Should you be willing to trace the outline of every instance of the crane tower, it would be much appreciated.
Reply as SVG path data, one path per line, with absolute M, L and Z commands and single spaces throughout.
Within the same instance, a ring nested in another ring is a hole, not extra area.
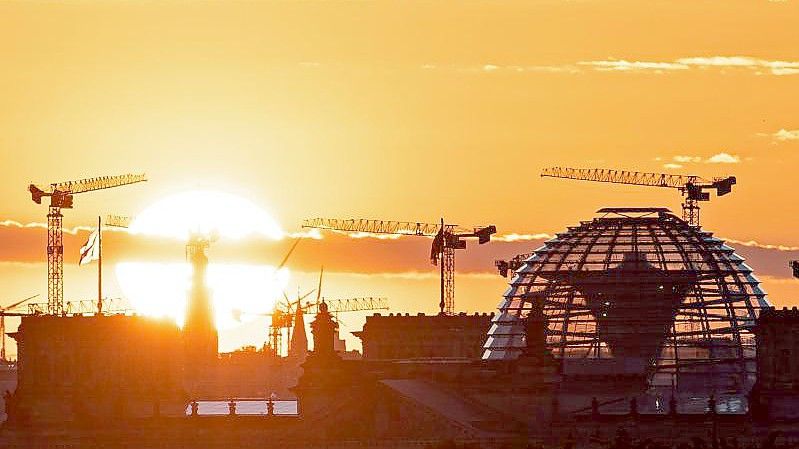
M 61 209 L 69 209 L 73 207 L 73 195 L 98 190 L 111 188 L 146 181 L 146 176 L 142 174 L 124 174 L 126 175 L 89 178 L 80 180 L 40 185 L 30 184 L 28 189 L 35 203 L 42 204 L 42 197 L 50 197 L 50 203 L 47 217 L 48 231 L 47 255 L 48 263 L 48 314 L 59 315 L 64 314 L 63 285 L 63 234 Z
M 360 219 L 338 219 L 317 218 L 304 221 L 302 227 L 307 228 L 325 229 L 348 232 L 361 232 L 379 234 L 388 234 L 433 237 L 433 241 L 430 254 L 431 263 L 440 267 L 440 299 L 439 306 L 441 314 L 452 314 L 454 310 L 454 288 L 455 250 L 467 248 L 465 238 L 477 238 L 480 245 L 490 241 L 490 236 L 496 232 L 496 227 L 492 225 L 467 229 L 451 224 L 445 224 L 443 218 L 439 224 Z

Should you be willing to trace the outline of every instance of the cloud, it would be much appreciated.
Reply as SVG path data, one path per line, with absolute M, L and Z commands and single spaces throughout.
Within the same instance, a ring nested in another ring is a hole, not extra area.
M 740 163 L 741 159 L 738 155 L 732 155 L 726 152 L 722 152 L 712 156 L 704 161 L 707 163 L 729 163 L 727 164 L 736 163 Z
M 564 73 L 579 73 L 579 70 L 573 66 L 569 65 L 564 66 L 529 66 L 525 67 L 515 66 L 510 66 L 510 68 L 517 71 L 528 72 L 534 72 L 557 73 L 559 72 Z
M 732 68 L 766 69 L 775 75 L 788 75 L 799 74 L 799 61 L 767 60 L 743 56 L 714 56 L 712 57 L 704 57 L 682 58 L 677 61 L 683 64 L 705 68 L 709 67 Z
M 344 275 L 356 278 L 370 278 L 379 277 L 385 279 L 418 280 L 436 280 L 440 279 L 440 273 L 436 270 L 423 272 L 417 271 L 391 272 L 372 272 L 366 273 L 342 271 L 340 272 L 331 272 L 325 271 L 325 275 Z M 496 280 L 498 277 L 496 269 L 489 269 L 488 271 L 459 273 L 456 275 L 460 278 L 485 279 Z
M 0 220 L 0 227 L 23 229 L 47 229 L 47 223 L 34 222 L 24 223 L 14 220 Z M 305 238 L 317 240 L 324 238 L 319 229 L 309 229 L 291 233 L 286 231 L 283 236 L 292 239 L 301 238 Z M 76 235 L 80 232 L 92 232 L 96 228 L 92 226 L 76 226 L 69 228 L 63 228 L 64 233 L 72 235 Z M 127 228 L 112 226 L 107 226 L 103 225 L 103 233 L 110 232 L 121 232 L 129 234 L 136 234 Z M 363 233 L 352 234 L 351 237 L 358 238 L 364 237 Z M 367 236 L 373 236 L 377 238 L 381 238 L 381 236 L 370 234 Z
M 583 61 L 577 62 L 578 66 L 588 66 L 600 71 L 633 72 L 643 72 L 664 73 L 668 71 L 685 71 L 695 69 L 735 69 L 750 70 L 759 75 L 770 74 L 779 76 L 799 74 L 799 61 L 769 60 L 745 56 L 710 56 L 708 57 L 691 57 L 681 58 L 671 61 L 630 61 L 622 59 L 614 59 Z
M 780 141 L 788 141 L 799 140 L 799 129 L 791 130 L 783 129 L 778 130 L 780 131 L 775 132 L 772 136 L 775 140 Z
M 761 249 L 783 251 L 799 251 L 799 246 L 791 246 L 779 244 L 771 244 L 761 243 L 757 241 L 753 240 L 744 241 L 740 240 L 733 239 L 721 237 L 721 239 L 728 243 L 739 245 L 747 247 L 752 247 Z
M 461 65 L 441 65 L 428 63 L 420 66 L 421 70 L 432 71 L 447 71 L 469 73 L 580 73 L 579 69 L 572 65 L 553 66 L 545 65 L 541 66 L 537 65 L 523 66 L 525 65 L 501 65 L 490 63 L 479 65 L 459 66 Z
M 298 232 L 292 233 L 285 233 L 286 237 L 294 239 L 299 238 L 308 238 L 316 240 L 320 240 L 324 237 L 319 229 L 312 228 Z
M 324 264 L 326 272 L 355 273 L 365 277 L 373 275 L 401 279 L 437 279 L 439 269 L 430 264 L 430 240 L 425 238 L 401 238 L 396 240 L 354 239 L 345 233 L 321 232 L 325 239 L 306 238 L 301 241 L 289 259 L 287 266 L 291 271 L 318 273 L 319 266 Z M 468 244 L 468 250 L 458 252 L 456 267 L 459 278 L 464 275 L 501 280 L 495 271 L 494 261 L 498 259 L 506 260 L 517 254 L 529 253 L 552 237 L 551 233 L 532 231 L 509 232 L 494 236 L 490 244 L 480 245 L 473 241 Z M 184 260 L 184 242 L 114 231 L 103 238 L 108 251 L 103 254 L 110 267 L 119 262 L 143 262 L 180 263 Z M 7 220 L 0 223 L 0 266 L 27 268 L 31 270 L 43 270 L 36 276 L 43 276 L 46 269 L 45 234 L 42 225 L 25 227 L 17 221 Z M 294 242 L 289 239 L 278 240 L 249 238 L 242 240 L 221 240 L 213 245 L 212 260 L 216 263 L 276 265 L 283 259 Z M 758 274 L 781 276 L 788 272 L 786 260 L 799 259 L 799 247 L 784 243 L 765 243 L 757 240 L 728 238 L 720 236 L 753 266 Z M 64 233 L 65 264 L 77 267 L 79 249 L 85 242 L 85 233 L 72 234 Z
M 683 168 L 685 164 L 708 163 L 741 163 L 741 157 L 737 155 L 732 155 L 726 152 L 722 152 L 706 158 L 700 156 L 678 155 L 672 157 L 672 162 L 665 163 L 662 167 L 669 169 L 676 169 Z
M 747 57 L 739 56 L 715 56 L 711 57 L 695 57 L 678 59 L 679 62 L 686 65 L 699 66 L 735 67 L 748 67 L 754 65 L 758 65 L 756 61 L 762 61 Z
M 576 64 L 583 66 L 591 66 L 600 71 L 635 71 L 644 70 L 653 71 L 686 70 L 690 68 L 689 66 L 681 63 L 663 62 L 637 61 L 617 60 L 596 60 L 592 61 L 581 61 Z
M 549 234 L 545 233 L 527 234 L 521 234 L 513 233 L 499 236 L 493 236 L 491 241 L 512 242 L 522 241 L 537 240 L 546 240 L 554 238 L 554 235 Z
M 5 227 L 17 228 L 24 229 L 38 228 L 39 229 L 47 229 L 47 224 L 45 223 L 32 222 L 28 223 L 23 223 L 13 220 L 4 220 L 0 222 L 0 226 Z M 68 234 L 75 235 L 79 232 L 84 231 L 90 232 L 94 230 L 94 227 L 84 226 L 77 226 L 70 228 L 63 228 L 63 232 Z M 112 229 L 117 229 L 115 228 L 109 228 Z
M 643 61 L 611 58 L 599 60 L 588 60 L 559 65 L 523 65 L 519 64 L 503 65 L 492 63 L 465 66 L 461 65 L 441 65 L 429 63 L 418 66 L 424 70 L 444 70 L 469 73 L 565 73 L 574 74 L 590 70 L 606 72 L 628 72 L 664 74 L 670 72 L 684 72 L 715 69 L 723 73 L 727 70 L 740 70 L 749 71 L 756 75 L 774 75 L 778 76 L 799 74 L 799 61 L 775 60 L 770 60 L 746 56 L 702 56 L 680 58 L 669 61 Z

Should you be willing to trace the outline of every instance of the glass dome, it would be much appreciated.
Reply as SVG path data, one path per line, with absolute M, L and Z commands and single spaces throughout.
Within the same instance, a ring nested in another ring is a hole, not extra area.
M 552 353 L 563 360 L 564 374 L 645 375 L 650 385 L 692 388 L 698 385 L 740 391 L 753 381 L 755 349 L 753 327 L 760 308 L 770 306 L 752 270 L 734 250 L 712 234 L 690 225 L 667 210 L 659 208 L 610 208 L 600 210 L 597 218 L 569 228 L 532 253 L 515 272 L 488 333 L 483 356 L 487 360 L 506 360 L 518 357 L 524 346 L 524 319 L 533 308 L 541 308 L 547 318 L 547 344 Z

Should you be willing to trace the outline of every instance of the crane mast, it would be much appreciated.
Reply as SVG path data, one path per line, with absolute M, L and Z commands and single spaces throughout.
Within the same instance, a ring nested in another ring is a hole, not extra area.
M 332 230 L 346 232 L 362 232 L 369 233 L 433 237 L 433 242 L 431 247 L 430 258 L 432 264 L 439 266 L 440 282 L 440 297 L 439 308 L 441 314 L 454 314 L 454 292 L 455 250 L 467 248 L 465 238 L 477 238 L 480 245 L 490 241 L 490 236 L 496 232 L 496 226 L 475 227 L 471 229 L 462 228 L 452 224 L 445 224 L 443 219 L 437 224 L 417 222 L 407 222 L 383 220 L 357 219 L 343 219 L 317 218 L 303 221 L 302 228 L 311 228 Z
M 555 167 L 542 169 L 541 176 L 568 179 L 610 183 L 669 188 L 678 189 L 684 198 L 682 205 L 683 220 L 693 226 L 700 226 L 700 202 L 710 200 L 710 190 L 715 190 L 718 197 L 730 193 L 736 181 L 736 177 L 716 178 L 709 180 L 693 175 L 680 175 L 607 169 Z
M 123 175 L 89 178 L 80 180 L 55 183 L 42 186 L 30 183 L 28 189 L 34 202 L 41 205 L 43 197 L 50 197 L 47 219 L 48 231 L 47 251 L 48 267 L 48 314 L 61 315 L 65 312 L 63 296 L 63 226 L 61 209 L 69 209 L 73 207 L 73 195 L 77 194 L 127 185 L 145 181 L 147 177 L 143 174 L 127 174 Z

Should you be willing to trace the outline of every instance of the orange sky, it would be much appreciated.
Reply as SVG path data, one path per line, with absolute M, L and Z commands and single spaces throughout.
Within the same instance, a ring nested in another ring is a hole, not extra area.
M 703 225 L 723 238 L 799 247 L 794 224 L 799 208 L 793 183 L 799 158 L 799 51 L 796 46 L 799 12 L 796 1 L 636 1 L 550 0 L 528 2 L 311 2 L 6 2 L 0 3 L 0 161 L 2 165 L 0 221 L 42 222 L 46 209 L 32 203 L 24 188 L 31 181 L 47 182 L 146 170 L 151 180 L 144 185 L 78 196 L 75 209 L 65 213 L 67 226 L 90 225 L 99 213 L 134 215 L 156 200 L 175 191 L 201 187 L 239 193 L 269 211 L 287 232 L 296 231 L 302 218 L 321 216 L 433 221 L 442 216 L 461 225 L 494 223 L 502 233 L 555 233 L 611 205 L 662 205 L 678 210 L 676 191 L 539 179 L 540 168 L 552 165 L 607 167 L 716 176 L 731 174 L 739 178 L 733 194 L 704 206 Z M 338 242 L 332 247 L 319 243 L 297 253 L 296 270 L 314 273 L 318 258 L 341 277 L 330 285 L 334 293 L 356 292 L 363 283 L 344 273 L 425 271 L 424 242 L 402 244 L 390 252 L 358 242 Z M 44 233 L 0 228 L 2 277 L 0 300 L 45 290 L 43 265 L 34 280 L 19 262 L 43 262 Z M 797 253 L 759 250 L 748 255 L 756 271 L 775 278 L 766 285 L 775 303 L 788 303 L 796 289 L 783 265 Z M 436 286 L 388 277 L 368 288 L 392 293 L 392 300 L 404 311 L 435 309 Z M 459 298 L 472 309 L 493 310 L 502 292 L 502 280 L 475 277 L 472 290 L 459 287 Z M 492 253 L 464 257 L 470 271 L 491 272 Z M 76 296 L 92 290 L 91 277 L 73 283 Z M 525 251 L 527 244 L 499 244 L 494 250 Z M 39 240 L 34 253 L 26 243 L 35 234 Z M 264 258 L 279 259 L 282 248 Z

